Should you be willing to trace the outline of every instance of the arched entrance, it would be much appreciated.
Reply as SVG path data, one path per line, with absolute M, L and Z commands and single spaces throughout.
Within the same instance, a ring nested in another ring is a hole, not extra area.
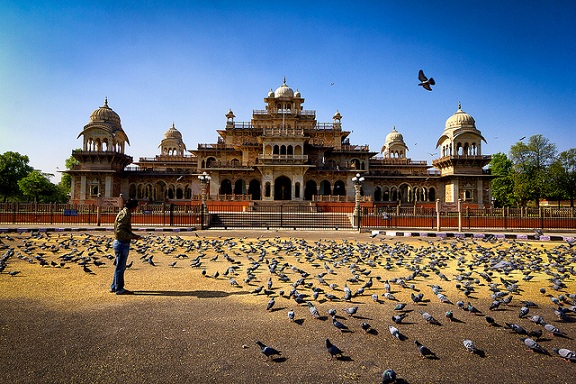
M 312 200 L 315 195 L 317 194 L 317 185 L 315 181 L 313 180 L 308 180 L 305 185 L 304 198 L 306 200 Z
M 251 195 L 252 200 L 260 200 L 261 198 L 261 192 L 260 183 L 258 180 L 254 179 L 249 182 L 249 188 L 247 193 Z
M 291 181 L 288 177 L 284 176 L 280 176 L 275 180 L 274 191 L 274 200 L 291 200 Z

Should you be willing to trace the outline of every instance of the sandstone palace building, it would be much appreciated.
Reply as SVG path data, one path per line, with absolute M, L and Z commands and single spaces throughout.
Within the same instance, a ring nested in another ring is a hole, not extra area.
M 359 173 L 364 179 L 362 186 L 363 201 L 376 205 L 404 206 L 433 206 L 437 199 L 448 206 L 460 200 L 472 207 L 486 207 L 491 203 L 490 176 L 484 169 L 492 157 L 482 154 L 482 144 L 487 142 L 476 127 L 474 118 L 459 108 L 447 119 L 443 131 L 438 130 L 437 157 L 432 162 L 411 160 L 402 134 L 394 128 L 386 136 L 380 152 L 371 150 L 368 145 L 351 144 L 348 130 L 344 130 L 343 116 L 336 111 L 331 122 L 317 122 L 315 110 L 304 109 L 304 99 L 298 90 L 294 91 L 285 81 L 274 92 L 271 88 L 264 100 L 264 108 L 253 110 L 250 122 L 237 122 L 231 109 L 225 115 L 226 120 L 214 144 L 198 144 L 196 149 L 188 150 L 181 133 L 173 124 L 159 139 L 159 154 L 136 161 L 125 152 L 129 139 L 118 114 L 110 108 L 106 99 L 103 106 L 95 110 L 79 135 L 83 141 L 81 150 L 73 150 L 72 155 L 80 163 L 67 172 L 72 176 L 71 201 L 77 203 L 94 203 L 99 196 L 112 199 L 121 195 L 142 201 L 184 204 L 199 200 L 203 185 L 197 176 L 205 172 L 211 177 L 206 190 L 208 201 L 242 201 L 246 205 L 326 202 L 341 203 L 354 201 L 355 192 L 352 178 Z

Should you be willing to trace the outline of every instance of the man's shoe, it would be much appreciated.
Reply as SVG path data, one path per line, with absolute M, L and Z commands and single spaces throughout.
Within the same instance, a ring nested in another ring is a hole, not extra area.
M 125 289 L 121 289 L 123 290 L 115 291 L 116 295 L 133 295 L 134 293 L 135 292 L 131 291 Z

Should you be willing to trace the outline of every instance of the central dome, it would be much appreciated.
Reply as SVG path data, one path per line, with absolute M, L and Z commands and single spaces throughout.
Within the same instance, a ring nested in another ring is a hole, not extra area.
M 90 117 L 90 122 L 97 123 L 110 123 L 117 126 L 117 128 L 121 129 L 121 121 L 119 115 L 110 108 L 108 106 L 107 97 L 103 106 L 93 111 Z
M 445 125 L 445 130 L 449 130 L 455 128 L 464 128 L 462 127 L 471 128 L 475 128 L 475 121 L 473 117 L 465 112 L 461 109 L 461 105 L 459 102 L 457 112 L 447 119 Z
M 275 98 L 282 98 L 280 97 L 287 98 L 293 98 L 294 96 L 294 91 L 286 84 L 286 80 L 284 77 L 284 82 L 281 86 L 277 88 L 274 94 Z

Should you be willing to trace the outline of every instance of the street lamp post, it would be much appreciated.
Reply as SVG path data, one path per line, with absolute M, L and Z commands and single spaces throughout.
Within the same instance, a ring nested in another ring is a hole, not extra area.
M 362 184 L 365 180 L 363 176 L 362 178 L 358 172 L 352 179 L 354 185 L 355 195 L 355 206 L 353 216 L 357 229 L 360 230 L 360 219 L 361 211 L 360 206 L 361 190 Z
M 209 183 L 211 178 L 205 171 L 200 175 L 198 177 L 199 181 L 200 179 L 201 185 L 201 229 L 205 229 L 205 218 L 208 213 L 207 204 L 206 205 L 207 195 L 207 191 L 206 191 L 208 183 Z

